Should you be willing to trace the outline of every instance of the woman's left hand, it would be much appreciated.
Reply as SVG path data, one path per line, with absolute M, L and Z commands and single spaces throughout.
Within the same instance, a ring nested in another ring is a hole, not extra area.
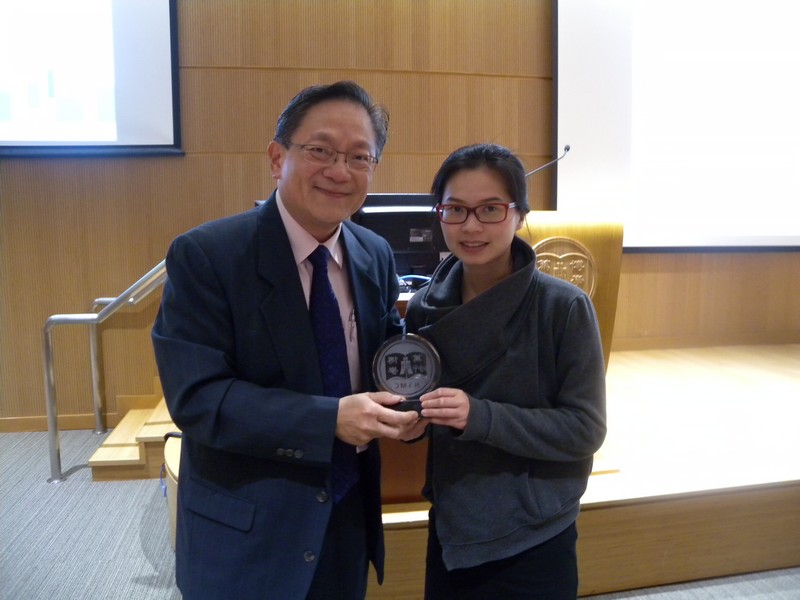
M 421 396 L 422 411 L 421 415 L 434 424 L 448 426 L 463 431 L 467 425 L 470 407 L 469 399 L 466 393 L 460 389 L 446 388 L 440 388 Z

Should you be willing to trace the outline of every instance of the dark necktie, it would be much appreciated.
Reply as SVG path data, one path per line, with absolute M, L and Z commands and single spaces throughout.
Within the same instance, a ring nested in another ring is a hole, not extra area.
M 315 336 L 323 382 L 323 391 L 325 395 L 339 398 L 351 394 L 351 387 L 345 336 L 338 303 L 328 278 L 328 258 L 330 254 L 325 246 L 320 245 L 309 257 L 313 270 L 309 304 L 309 309 L 313 331 Z M 332 459 L 332 479 L 334 502 L 339 502 L 358 480 L 358 465 L 355 447 L 335 438 Z

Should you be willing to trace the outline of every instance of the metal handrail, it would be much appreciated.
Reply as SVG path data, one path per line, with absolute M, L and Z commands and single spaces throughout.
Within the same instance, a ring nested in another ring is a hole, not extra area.
M 95 433 L 101 434 L 106 432 L 105 422 L 102 414 L 103 394 L 100 383 L 101 371 L 99 357 L 100 340 L 97 334 L 97 326 L 124 306 L 135 305 L 164 283 L 167 278 L 165 260 L 161 262 L 119 296 L 115 298 L 98 298 L 94 300 L 90 313 L 68 314 L 58 314 L 50 316 L 43 327 L 43 347 L 45 394 L 48 428 L 48 438 L 51 476 L 47 483 L 59 483 L 65 480 L 61 467 L 60 443 L 53 360 L 53 352 L 52 329 L 59 325 L 88 325 L 93 398 L 95 421 Z M 102 310 L 96 312 L 100 306 L 105 306 Z

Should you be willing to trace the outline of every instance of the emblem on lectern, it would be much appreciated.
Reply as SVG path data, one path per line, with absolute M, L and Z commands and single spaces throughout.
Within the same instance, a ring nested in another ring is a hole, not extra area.
M 581 244 L 573 239 L 562 237 L 552 237 L 541 241 L 535 245 L 537 267 L 540 271 L 569 282 L 582 289 L 591 298 L 595 290 L 597 272 L 597 268 L 591 253 Z

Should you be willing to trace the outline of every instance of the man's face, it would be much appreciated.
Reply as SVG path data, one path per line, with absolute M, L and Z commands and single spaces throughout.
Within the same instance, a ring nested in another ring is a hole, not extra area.
M 348 168 L 343 154 L 337 155 L 335 163 L 329 166 L 312 163 L 305 159 L 303 150 L 296 144 L 309 144 L 327 147 L 342 153 L 365 153 L 376 157 L 377 151 L 374 131 L 367 111 L 361 106 L 351 102 L 334 100 L 321 103 L 311 108 L 293 135 L 288 148 L 274 141 L 270 143 L 268 150 L 272 175 L 277 181 L 283 203 L 293 218 L 318 240 L 322 242 L 329 238 L 341 222 L 347 219 L 358 210 L 364 201 L 372 178 L 372 172 L 353 171 Z

